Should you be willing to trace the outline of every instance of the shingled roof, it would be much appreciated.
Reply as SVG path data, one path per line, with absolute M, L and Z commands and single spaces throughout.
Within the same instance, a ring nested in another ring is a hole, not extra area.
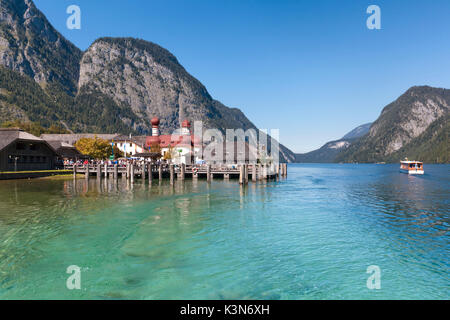
M 41 142 L 48 143 L 42 139 L 35 136 L 26 132 L 25 132 L 18 128 L 0 128 L 0 151 L 1 151 L 15 141 L 18 140 L 32 141 Z
M 60 157 L 67 158 L 82 158 L 89 157 L 84 155 L 76 148 L 76 147 L 65 142 L 59 141 L 47 141 L 47 142 L 57 153 Z
M 112 139 L 113 140 L 116 142 L 130 142 L 130 141 L 140 146 L 145 146 L 147 136 L 133 136 L 132 135 L 131 140 L 129 136 L 123 135 L 119 135 Z
M 95 138 L 95 137 L 109 141 L 114 139 L 119 136 L 121 135 L 117 134 L 98 134 L 85 133 L 81 134 L 42 134 L 40 137 L 45 140 L 49 142 L 52 141 L 58 141 L 65 142 L 69 144 L 73 145 L 79 140 L 82 138 Z

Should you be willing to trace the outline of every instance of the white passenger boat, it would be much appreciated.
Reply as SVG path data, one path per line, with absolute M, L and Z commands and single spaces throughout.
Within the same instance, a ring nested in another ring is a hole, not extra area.
M 410 161 L 406 159 L 407 160 L 401 161 L 401 163 L 400 172 L 409 174 L 422 175 L 424 174 L 424 169 L 423 162 L 415 161 Z

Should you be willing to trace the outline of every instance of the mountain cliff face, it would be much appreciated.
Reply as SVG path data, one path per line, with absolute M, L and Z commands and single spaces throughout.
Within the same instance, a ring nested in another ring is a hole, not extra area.
M 72 94 L 76 92 L 79 72 L 79 62 L 81 58 L 82 52 L 55 30 L 41 12 L 35 6 L 31 0 L 1 0 L 0 5 L 0 64 L 12 70 L 28 76 L 32 78 L 43 87 L 50 83 L 56 83 Z
M 197 120 L 203 120 L 206 127 L 214 127 L 223 128 L 228 123 L 232 128 L 237 127 L 249 128 L 254 126 L 239 112 L 225 107 L 211 97 L 205 87 L 185 70 L 171 53 L 157 45 L 146 41 L 128 38 L 103 38 L 98 40 L 84 53 L 80 67 L 80 77 L 78 86 L 81 93 L 86 94 L 98 92 L 110 98 L 118 105 L 129 107 L 136 116 L 137 121 L 132 123 L 131 119 L 123 119 L 139 131 L 150 131 L 149 119 L 155 116 L 165 120 L 160 124 L 163 131 L 169 132 L 179 128 L 181 123 L 184 119 Z M 235 114 L 236 118 L 222 123 L 229 113 Z
M 0 117 L 4 120 L 18 119 L 36 121 L 46 126 L 57 122 L 76 132 L 92 132 L 149 134 L 151 130 L 150 119 L 155 116 L 161 117 L 161 130 L 167 134 L 180 127 L 180 122 L 185 119 L 193 121 L 202 120 L 205 128 L 231 129 L 240 128 L 245 129 L 256 128 L 239 109 L 227 107 L 212 98 L 204 86 L 184 69 L 171 53 L 157 45 L 143 40 L 127 38 L 102 38 L 95 41 L 84 54 L 55 30 L 31 0 L 0 0 Z M 281 145 L 281 160 L 294 161 L 295 155 L 288 149 Z
M 337 157 L 336 161 L 351 162 L 366 162 L 389 161 L 397 162 L 403 157 L 416 157 L 420 160 L 430 162 L 446 162 L 450 160 L 448 149 L 448 138 L 450 98 L 450 90 L 425 86 L 413 87 L 395 101 L 384 108 L 380 116 L 371 127 L 368 134 L 349 147 Z M 431 144 L 441 143 L 441 148 L 437 149 Z

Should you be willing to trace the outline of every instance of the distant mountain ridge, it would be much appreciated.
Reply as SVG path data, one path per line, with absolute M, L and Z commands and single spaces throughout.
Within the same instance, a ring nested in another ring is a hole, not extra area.
M 307 153 L 301 154 L 296 154 L 296 162 L 305 163 L 330 163 L 334 162 L 337 157 L 342 151 L 346 149 L 355 141 L 368 133 L 371 125 L 371 122 L 363 125 L 359 126 L 348 133 L 341 139 L 333 141 L 327 143 L 319 149 Z
M 449 129 L 450 89 L 436 88 L 425 86 L 417 86 L 409 89 L 395 101 L 384 108 L 380 116 L 372 125 L 368 134 L 361 138 L 339 154 L 335 161 L 340 162 L 397 162 L 405 157 L 413 158 L 427 162 L 449 163 L 450 159 L 449 146 Z
M 175 56 L 165 49 L 153 43 L 133 38 L 99 38 L 84 53 L 55 30 L 31 0 L 0 0 L 0 116 L 4 121 L 11 120 L 36 121 L 47 127 L 56 122 L 75 132 L 151 134 L 150 118 L 154 116 L 161 117 L 161 129 L 168 134 L 179 127 L 182 120 L 187 119 L 191 121 L 202 120 L 205 128 L 232 129 L 258 129 L 238 108 L 229 108 L 212 98 L 204 86 L 181 66 Z M 291 162 L 295 160 L 294 153 L 280 144 L 280 160 Z
M 359 163 L 390 162 L 397 162 L 406 157 L 415 159 L 430 163 L 450 163 L 450 141 L 449 137 L 450 129 L 450 89 L 436 88 L 425 86 L 416 86 L 409 89 L 395 101 L 384 108 L 379 118 L 373 123 L 360 126 L 345 135 L 342 139 L 330 142 L 319 149 L 305 154 L 296 154 L 296 162 L 308 162 L 327 163 L 336 162 Z
M 341 139 L 343 140 L 347 140 L 354 139 L 362 137 L 368 133 L 372 124 L 373 123 L 369 123 L 359 126 L 348 133 Z

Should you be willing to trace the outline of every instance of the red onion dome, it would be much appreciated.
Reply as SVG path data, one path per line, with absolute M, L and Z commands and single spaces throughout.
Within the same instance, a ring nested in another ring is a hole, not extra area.
M 159 118 L 155 117 L 151 120 L 152 127 L 153 126 L 159 126 L 160 122 Z

